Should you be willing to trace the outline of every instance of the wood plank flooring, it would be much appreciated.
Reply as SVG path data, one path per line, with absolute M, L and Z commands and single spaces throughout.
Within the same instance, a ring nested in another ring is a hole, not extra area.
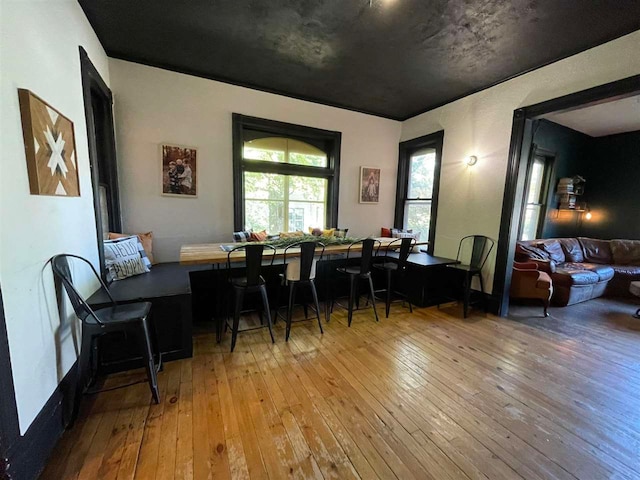
M 77 425 L 63 436 L 41 478 L 58 480 L 103 479 L 323 478 L 402 479 L 640 479 L 640 332 L 627 315 L 634 305 L 600 300 L 595 309 L 587 303 L 576 309 L 552 309 L 551 319 L 535 318 L 540 309 L 522 309 L 509 320 L 481 314 L 462 320 L 459 306 L 409 310 L 393 305 L 391 317 L 376 323 L 370 310 L 356 312 L 352 327 L 347 329 L 344 311 L 337 311 L 321 336 L 314 320 L 294 324 L 290 341 L 285 343 L 283 322 L 276 325 L 277 343 L 272 345 L 265 330 L 240 334 L 235 353 L 228 353 L 230 335 L 218 346 L 211 332 L 196 334 L 194 359 L 168 363 L 160 376 L 162 404 L 152 404 L 146 383 L 87 398 Z M 110 386 L 142 373 L 109 377 Z

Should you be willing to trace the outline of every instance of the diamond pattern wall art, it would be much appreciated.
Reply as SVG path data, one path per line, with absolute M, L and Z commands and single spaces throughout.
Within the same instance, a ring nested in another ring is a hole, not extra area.
M 42 195 L 67 196 L 79 196 L 79 178 L 77 170 L 77 160 L 75 148 L 75 140 L 73 123 L 61 113 L 31 92 L 25 89 L 18 89 L 27 167 L 31 194 Z

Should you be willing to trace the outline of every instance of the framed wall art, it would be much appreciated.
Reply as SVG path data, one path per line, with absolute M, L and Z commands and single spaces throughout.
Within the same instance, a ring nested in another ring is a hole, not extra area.
M 185 146 L 165 144 L 161 144 L 162 195 L 190 198 L 197 198 L 197 148 Z
M 27 89 L 18 89 L 23 134 L 30 190 L 31 194 L 38 195 L 69 196 L 75 197 L 80 196 L 79 182 L 73 122 L 46 102 Z
M 360 171 L 360 192 L 359 203 L 379 203 L 379 195 L 380 177 L 381 169 L 379 168 L 361 166 Z

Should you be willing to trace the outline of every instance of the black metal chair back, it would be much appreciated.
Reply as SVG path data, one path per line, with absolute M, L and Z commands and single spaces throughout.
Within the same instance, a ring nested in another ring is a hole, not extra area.
M 405 269 L 407 265 L 408 257 L 416 243 L 415 238 L 408 237 L 410 238 L 400 238 L 395 240 L 388 244 L 387 248 L 385 252 L 386 257 L 390 251 L 398 251 L 398 256 L 397 261 L 398 265 L 401 269 Z
M 86 300 L 78 291 L 74 285 L 68 258 L 75 258 L 89 265 L 97 280 L 100 282 L 101 286 L 106 292 L 113 304 L 116 304 L 108 288 L 91 263 L 83 257 L 71 254 L 60 254 L 53 257 L 51 261 L 53 273 L 60 279 L 78 318 L 84 323 L 88 317 L 94 318 L 98 324 L 103 324 L 88 304 Z
M 360 274 L 363 275 L 369 273 L 371 269 L 372 260 L 374 256 L 377 256 L 381 243 L 380 241 L 372 238 L 367 238 L 365 239 L 357 240 L 349 245 L 347 252 L 347 260 L 349 259 L 353 248 L 362 244 L 360 264 Z
M 471 235 L 462 238 L 459 245 L 457 257 L 456 258 L 461 264 L 468 265 L 472 271 L 481 271 L 489 256 L 489 255 L 493 248 L 495 243 L 491 238 L 480 235 Z
M 287 261 L 287 255 L 291 256 L 290 249 L 300 249 L 300 276 L 299 281 L 308 281 L 310 278 L 317 249 L 321 247 L 319 258 L 320 261 L 324 254 L 325 246 L 322 242 L 308 241 L 300 241 L 302 242 L 297 242 L 285 248 L 283 261 L 286 269 Z
M 246 267 L 245 274 L 247 287 L 256 286 L 261 283 L 261 272 L 264 250 L 266 249 L 271 251 L 271 257 L 269 265 L 273 265 L 276 252 L 276 249 L 270 245 L 257 243 L 255 244 L 242 245 L 234 248 L 228 252 L 227 259 L 227 271 L 231 273 L 231 258 L 233 253 L 241 250 L 245 250 L 245 257 Z

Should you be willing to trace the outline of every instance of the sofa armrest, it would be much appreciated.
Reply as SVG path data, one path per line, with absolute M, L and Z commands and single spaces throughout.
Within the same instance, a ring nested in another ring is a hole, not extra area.
M 557 263 L 552 260 L 531 260 L 531 262 L 535 263 L 537 266 L 539 271 L 541 271 L 546 273 L 550 275 L 556 272 L 556 264 Z
M 519 270 L 538 270 L 538 265 L 534 261 L 530 261 L 522 262 L 514 261 L 513 266 L 514 269 Z

